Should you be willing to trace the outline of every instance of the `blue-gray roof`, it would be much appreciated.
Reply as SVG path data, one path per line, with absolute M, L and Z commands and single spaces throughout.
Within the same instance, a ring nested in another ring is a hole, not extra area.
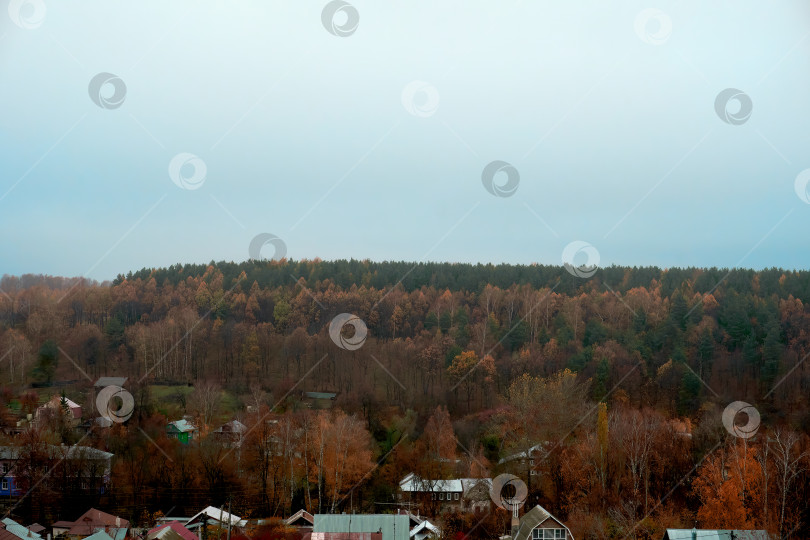
M 761 530 L 714 530 L 694 529 L 667 529 L 665 540 L 693 540 L 694 537 L 697 540 L 732 540 L 731 532 L 734 532 L 734 540 L 769 540 L 768 532 Z
M 313 532 L 363 532 L 374 533 L 382 531 L 383 540 L 409 540 L 410 529 L 408 516 L 403 514 L 315 514 Z
M 106 535 L 113 540 L 125 540 L 128 530 L 129 529 L 121 527 L 117 528 L 112 528 L 109 527 L 105 528 L 96 528 L 94 534 L 84 539 L 95 537 L 97 533 L 102 532 Z M 99 540 L 105 540 L 107 539 L 101 538 L 96 539 Z
M 84 540 L 113 540 L 111 536 L 102 530 L 98 530 L 98 531 L 91 535 L 84 538 Z
M 22 539 L 28 538 L 33 540 L 34 539 L 41 539 L 41 534 L 34 533 L 24 526 L 16 522 L 9 518 L 6 518 L 1 521 L 5 526 L 5 530 L 14 535 Z

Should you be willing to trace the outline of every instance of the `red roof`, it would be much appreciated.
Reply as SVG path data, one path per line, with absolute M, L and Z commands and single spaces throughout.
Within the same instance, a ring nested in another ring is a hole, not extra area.
M 10 532 L 5 529 L 5 525 L 1 523 L 0 524 L 0 540 L 20 540 L 17 536 Z
M 88 536 L 94 533 L 96 529 L 100 528 L 104 529 L 109 528 L 129 528 L 129 521 L 93 508 L 91 508 L 75 521 L 67 534 L 74 535 Z
M 169 528 L 180 535 L 185 540 L 198 540 L 197 536 L 185 527 L 179 522 L 175 520 L 168 523 L 152 529 L 147 532 L 147 538 L 156 538 L 154 534 L 168 527 Z
M 81 419 L 82 413 L 81 406 L 69 399 L 65 398 L 66 403 L 74 419 Z M 61 396 L 55 395 L 45 404 L 38 408 L 42 409 L 46 407 L 58 410 L 61 406 Z

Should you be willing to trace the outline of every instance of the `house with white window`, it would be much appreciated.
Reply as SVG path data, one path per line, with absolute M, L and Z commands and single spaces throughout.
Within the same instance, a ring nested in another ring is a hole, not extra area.
M 513 523 L 511 536 L 512 540 L 575 540 L 567 526 L 538 504 L 523 515 L 520 519 L 518 524 Z
M 492 478 L 428 479 L 424 479 L 413 473 L 408 473 L 400 482 L 400 491 L 398 495 L 398 500 L 403 503 L 415 504 L 428 508 L 433 508 L 440 512 L 451 510 L 474 513 L 489 511 L 492 502 L 489 493 L 492 483 Z

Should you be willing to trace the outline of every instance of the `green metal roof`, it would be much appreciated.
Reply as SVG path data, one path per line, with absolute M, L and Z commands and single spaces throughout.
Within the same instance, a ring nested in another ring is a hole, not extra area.
M 305 392 L 305 396 L 311 399 L 331 399 L 335 398 L 337 394 L 333 392 Z
M 383 540 L 409 540 L 409 519 L 407 515 L 387 514 L 315 514 L 313 532 L 339 532 L 343 533 L 354 532 L 362 532 L 375 533 L 381 531 L 383 535 Z

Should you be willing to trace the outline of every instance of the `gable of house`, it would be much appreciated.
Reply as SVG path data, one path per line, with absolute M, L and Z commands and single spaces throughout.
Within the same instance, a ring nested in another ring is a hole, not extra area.
M 110 532 L 117 539 L 123 530 L 124 536 L 130 524 L 128 520 L 107 513 L 94 508 L 92 508 L 87 511 L 74 522 L 66 533 L 71 536 L 86 536 L 91 535 L 100 530 L 106 530 Z
M 299 528 L 311 528 L 314 523 L 314 516 L 302 509 L 297 512 L 291 516 L 284 520 L 287 525 Z
M 185 527 L 178 521 L 175 520 L 147 531 L 147 540 L 198 540 L 197 536 Z
M 234 526 L 243 526 L 246 524 L 246 520 L 244 520 L 238 516 L 212 506 L 209 506 L 188 520 L 186 527 L 202 521 L 203 516 L 206 516 L 206 520 L 228 524 L 229 523 Z
M 545 509 L 539 505 L 526 512 L 520 520 L 517 532 L 514 536 L 513 540 L 572 540 L 573 537 L 567 527 L 559 520 L 553 516 Z

